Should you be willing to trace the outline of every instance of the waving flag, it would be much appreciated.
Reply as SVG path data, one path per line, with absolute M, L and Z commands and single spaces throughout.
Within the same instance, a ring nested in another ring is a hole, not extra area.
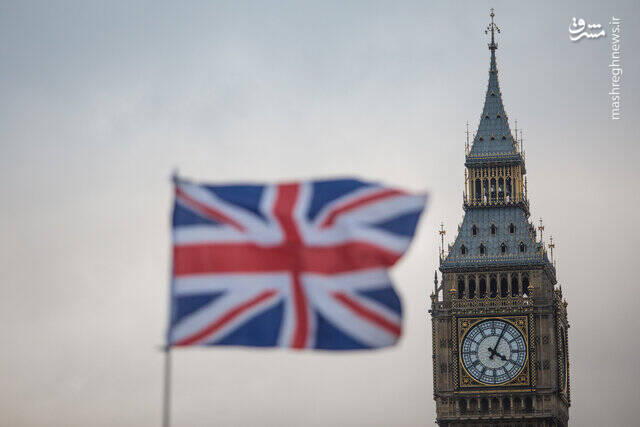
M 173 346 L 214 345 L 273 346 L 335 350 L 374 348 L 393 345 L 402 333 L 401 305 L 387 271 L 408 248 L 426 201 L 426 195 L 415 195 L 374 183 L 345 179 L 269 185 L 233 185 L 221 186 L 201 185 L 184 181 L 176 181 L 173 220 L 174 251 L 169 344 Z

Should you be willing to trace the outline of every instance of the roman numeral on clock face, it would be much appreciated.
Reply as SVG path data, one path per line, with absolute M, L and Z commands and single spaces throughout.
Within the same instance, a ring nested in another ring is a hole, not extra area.
M 463 366 L 472 377 L 482 383 L 493 384 L 501 384 L 509 381 L 519 374 L 524 367 L 527 349 L 523 335 L 517 328 L 507 321 L 500 319 L 492 319 L 478 322 L 469 329 L 463 337 L 462 342 L 463 351 L 461 353 Z

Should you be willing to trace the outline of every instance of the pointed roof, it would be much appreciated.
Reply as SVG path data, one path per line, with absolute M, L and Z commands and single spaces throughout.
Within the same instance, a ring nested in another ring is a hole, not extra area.
M 555 268 L 548 258 L 543 245 L 537 240 L 535 226 L 529 222 L 528 203 L 525 198 L 522 202 L 490 203 L 476 206 L 465 204 L 465 215 L 453 245 L 449 246 L 448 254 L 441 260 L 440 271 L 448 271 L 472 270 L 480 268 L 506 268 L 536 265 L 542 266 L 555 277 Z M 498 163 L 516 163 L 522 165 L 521 174 L 525 174 L 524 160 L 511 133 L 505 111 L 499 86 L 495 52 L 497 48 L 495 41 L 495 33 L 500 31 L 493 21 L 493 8 L 490 15 L 492 20 L 486 32 L 491 32 L 489 81 L 482 115 L 472 147 L 466 158 L 466 166 L 483 166 Z
M 449 252 L 441 264 L 441 269 L 462 268 L 474 268 L 482 266 L 530 265 L 543 265 L 555 271 L 540 243 L 536 239 L 536 231 L 534 225 L 529 222 L 526 215 L 520 207 L 504 207 L 488 209 L 471 209 L 466 212 L 453 245 L 449 247 Z M 484 248 L 484 253 L 479 252 L 481 244 Z
M 492 21 L 486 31 L 491 31 L 491 43 L 489 44 L 490 56 L 489 78 L 487 88 L 484 105 L 478 128 L 470 151 L 467 157 L 468 162 L 477 162 L 479 158 L 495 160 L 522 160 L 517 148 L 517 144 L 510 130 L 508 119 L 503 102 L 498 79 L 498 71 L 496 59 L 496 53 L 497 45 L 494 38 L 494 30 L 500 31 L 493 21 L 493 12 Z

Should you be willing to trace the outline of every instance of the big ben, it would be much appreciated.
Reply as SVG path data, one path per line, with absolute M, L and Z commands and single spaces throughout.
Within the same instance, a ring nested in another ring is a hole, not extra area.
M 552 258 L 553 244 L 545 245 L 543 238 L 544 226 L 532 223 L 527 192 L 525 158 L 517 133 L 512 133 L 500 90 L 496 57 L 498 28 L 491 10 L 491 22 L 486 31 L 490 36 L 489 50 L 490 54 L 489 77 L 484 104 L 477 131 L 466 148 L 465 165 L 464 217 L 454 242 L 440 256 L 441 281 L 436 275 L 434 291 L 431 296 L 434 393 L 438 426 L 564 426 L 568 424 L 570 403 L 567 306 L 556 278 L 556 271 Z

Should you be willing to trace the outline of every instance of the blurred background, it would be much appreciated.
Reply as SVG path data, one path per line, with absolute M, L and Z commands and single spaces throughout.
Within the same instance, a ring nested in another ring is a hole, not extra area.
M 639 197 L 637 186 L 640 44 L 638 3 L 632 0 L 603 2 L 483 2 L 463 3 L 414 1 L 232 2 L 4 2 L 0 7 L 0 241 L 0 426 L 154 426 L 160 424 L 163 356 L 159 350 L 166 327 L 170 246 L 171 172 L 175 167 L 187 178 L 213 182 L 286 180 L 353 175 L 432 194 L 412 248 L 392 272 L 404 304 L 404 334 L 399 346 L 385 351 L 341 354 L 224 348 L 175 350 L 174 355 L 173 426 L 404 426 L 434 426 L 435 409 L 432 397 L 431 327 L 427 310 L 438 258 L 439 226 L 443 221 L 451 242 L 462 217 L 465 122 L 474 133 L 480 117 L 488 76 L 489 54 L 485 32 L 492 6 L 501 30 L 497 54 L 501 89 L 512 129 L 516 118 L 524 136 L 533 220 L 543 217 L 546 237 L 553 235 L 560 284 L 568 301 L 572 404 L 570 422 L 577 426 L 637 426 L 637 403 L 640 399 L 638 252 L 640 246 Z M 608 23 L 612 15 L 621 19 L 622 119 L 611 121 L 611 42 Z M 607 37 L 570 42 L 568 30 L 573 16 L 604 25 Z

